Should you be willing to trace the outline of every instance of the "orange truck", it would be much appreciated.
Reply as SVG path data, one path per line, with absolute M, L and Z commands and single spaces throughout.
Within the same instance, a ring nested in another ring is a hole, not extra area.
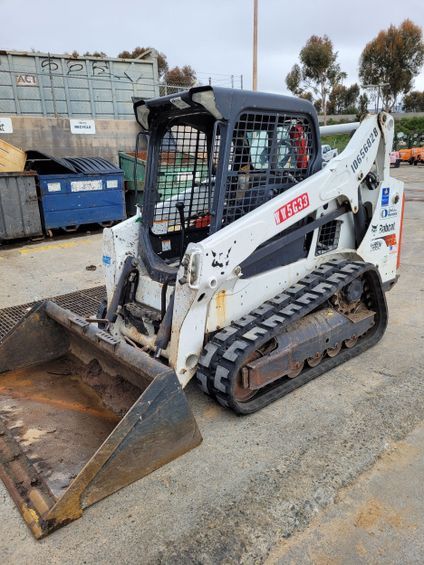
M 403 163 L 407 162 L 411 165 L 413 164 L 414 160 L 412 154 L 413 149 L 411 148 L 403 148 L 405 149 L 400 149 L 399 152 L 400 158 Z
M 415 147 L 411 149 L 411 159 L 413 160 L 413 164 L 416 165 L 420 163 L 424 163 L 424 146 L 422 147 Z

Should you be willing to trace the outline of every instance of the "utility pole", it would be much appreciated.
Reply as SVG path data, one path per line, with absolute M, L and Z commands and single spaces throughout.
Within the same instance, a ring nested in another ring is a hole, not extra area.
M 255 92 L 257 89 L 257 62 L 258 40 L 258 0 L 253 0 L 254 15 L 253 16 L 253 61 L 252 84 L 252 88 Z

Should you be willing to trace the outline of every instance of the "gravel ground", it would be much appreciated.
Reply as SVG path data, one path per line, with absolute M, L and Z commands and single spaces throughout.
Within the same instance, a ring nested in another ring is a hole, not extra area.
M 385 337 L 375 348 L 326 374 L 256 414 L 246 417 L 238 417 L 216 405 L 193 385 L 189 385 L 187 393 L 204 439 L 201 446 L 142 480 L 88 509 L 82 518 L 39 542 L 34 541 L 4 488 L 0 485 L 0 554 L 4 563 L 177 563 L 259 563 L 264 562 L 325 563 L 349 562 L 351 555 L 343 555 L 343 545 L 340 541 L 341 560 L 332 560 L 330 534 L 325 544 L 317 529 L 331 520 L 328 513 L 338 508 L 337 518 L 351 526 L 356 517 L 344 493 L 350 488 L 357 488 L 373 472 L 380 478 L 381 489 L 390 487 L 389 475 L 379 468 L 380 457 L 389 451 L 396 458 L 396 441 L 414 442 L 410 434 L 424 422 L 424 358 L 422 352 L 424 341 L 424 202 L 407 202 L 401 280 L 388 295 L 390 319 Z M 419 487 L 423 442 L 416 440 L 415 470 L 408 474 L 408 497 L 400 487 L 394 494 L 407 513 L 410 504 L 415 521 L 424 518 L 423 496 L 411 503 L 410 496 L 414 486 Z M 40 294 L 43 268 L 50 261 L 47 250 L 38 254 L 41 260 L 34 262 L 32 276 L 34 292 Z M 411 183 L 411 190 L 419 189 L 424 167 L 402 168 L 393 173 Z M 422 548 L 422 529 L 414 536 L 403 534 L 399 526 L 398 537 L 413 545 L 409 555 L 419 555 Z M 91 262 L 97 265 L 92 248 L 81 246 L 78 266 L 71 261 L 75 272 Z M 369 562 L 382 562 L 362 540 Z M 380 503 L 379 514 L 391 515 L 386 503 Z M 57 294 L 61 290 L 50 284 L 46 295 Z M 71 247 L 62 251 L 68 258 L 74 254 Z M 374 539 L 387 534 L 375 528 Z M 303 542 L 307 544 L 308 552 L 297 550 Z M 8 264 L 9 273 L 13 274 L 14 264 L 12 259 Z
M 362 476 L 352 486 L 342 490 L 338 496 L 337 502 L 316 518 L 302 534 L 292 537 L 277 544 L 267 559 L 267 563 L 298 563 L 313 564 L 317 563 L 364 564 L 422 563 L 424 552 L 424 530 L 423 509 L 424 485 L 421 479 L 424 463 L 424 426 L 420 426 L 403 440 L 394 444 L 369 471 Z
M 76 236 L 70 237 L 63 236 L 56 239 L 48 239 L 23 245 L 17 244 L 0 247 L 0 308 L 27 303 L 49 297 L 99 285 L 104 284 L 101 260 L 101 250 L 102 234 L 85 235 L 80 234 Z

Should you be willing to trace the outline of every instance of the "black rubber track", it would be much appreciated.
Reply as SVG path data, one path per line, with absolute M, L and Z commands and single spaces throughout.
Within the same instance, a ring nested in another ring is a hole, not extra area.
M 248 414 L 256 411 L 336 366 L 361 353 L 378 342 L 384 334 L 388 319 L 387 305 L 379 273 L 373 264 L 334 259 L 325 263 L 290 287 L 240 319 L 215 334 L 206 345 L 200 358 L 197 379 L 203 391 L 212 396 L 221 404 L 240 414 Z M 304 369 L 300 375 L 294 379 L 282 378 L 266 387 L 252 398 L 244 402 L 237 401 L 234 397 L 233 391 L 238 373 L 251 354 L 274 337 L 287 330 L 291 323 L 305 316 L 323 305 L 337 292 L 357 277 L 363 277 L 368 287 L 365 298 L 368 307 L 376 312 L 375 325 L 350 349 L 342 349 L 338 355 L 332 358 L 326 356 L 317 367 Z

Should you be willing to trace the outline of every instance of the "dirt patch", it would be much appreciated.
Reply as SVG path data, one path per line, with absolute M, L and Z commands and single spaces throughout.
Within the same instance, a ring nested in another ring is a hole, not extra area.
M 380 503 L 376 499 L 372 499 L 367 501 L 366 505 L 360 509 L 354 521 L 354 525 L 363 529 L 368 530 L 372 529 L 376 524 L 384 515 L 384 509 Z
M 129 409 L 139 397 L 141 393 L 139 389 L 118 375 L 114 376 L 105 373 L 97 360 L 93 360 L 86 366 L 79 369 L 78 373 L 84 383 L 90 386 L 98 395 L 106 407 L 118 415 L 122 417 Z
M 203 412 L 203 417 L 208 420 L 212 420 L 219 417 L 221 414 L 221 409 L 218 405 L 214 404 L 209 405 L 211 406 L 207 406 Z

